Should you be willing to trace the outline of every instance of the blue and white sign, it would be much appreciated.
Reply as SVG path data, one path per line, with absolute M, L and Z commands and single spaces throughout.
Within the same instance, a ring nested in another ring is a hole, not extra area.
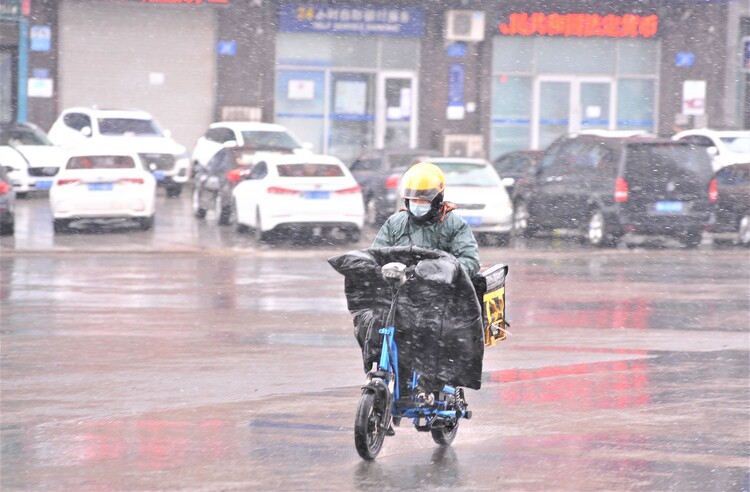
M 449 67 L 448 96 L 448 104 L 446 118 L 452 120 L 459 120 L 464 119 L 465 113 L 464 88 L 465 70 L 463 63 L 452 63 Z
M 33 51 L 49 51 L 51 46 L 51 27 L 46 25 L 36 25 L 30 27 L 30 49 Z
M 374 35 L 382 35 L 412 37 L 421 37 L 424 31 L 425 15 L 423 9 L 411 8 L 387 7 L 361 7 L 320 4 L 282 4 L 279 8 L 279 32 L 311 32 L 345 34 L 354 34 L 363 36 Z
M 236 51 L 237 47 L 236 41 L 218 41 L 217 48 L 218 55 L 223 56 L 232 56 L 236 55 Z
M 695 61 L 695 57 L 694 53 L 690 52 L 677 52 L 675 59 L 675 63 L 677 67 L 689 67 L 694 65 Z

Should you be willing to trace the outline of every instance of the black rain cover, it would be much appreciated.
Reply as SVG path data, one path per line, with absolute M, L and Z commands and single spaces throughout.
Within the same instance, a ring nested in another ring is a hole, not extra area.
M 415 266 L 414 275 L 401 286 L 396 304 L 395 324 L 397 328 L 395 336 L 398 349 L 400 379 L 404 381 L 411 376 L 411 369 L 417 370 L 432 389 L 441 389 L 443 384 L 480 389 L 484 346 L 480 304 L 470 279 L 455 257 L 442 251 L 408 246 L 356 250 L 328 259 L 335 270 L 345 276 L 345 290 L 349 311 L 354 315 L 355 335 L 362 349 L 365 371 L 370 371 L 373 362 L 379 361 L 382 337 L 377 331 L 385 325 L 391 301 L 391 289 L 381 275 L 381 266 L 391 262 L 401 262 L 408 267 Z

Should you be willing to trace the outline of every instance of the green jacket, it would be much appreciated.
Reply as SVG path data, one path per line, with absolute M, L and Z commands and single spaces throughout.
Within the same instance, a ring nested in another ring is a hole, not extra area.
M 376 248 L 394 246 L 416 246 L 441 250 L 449 253 L 456 257 L 471 278 L 479 271 L 479 262 L 478 245 L 468 224 L 448 207 L 447 211 L 443 217 L 438 216 L 423 225 L 416 225 L 407 211 L 401 211 L 390 216 L 381 228 L 373 242 L 372 247 Z

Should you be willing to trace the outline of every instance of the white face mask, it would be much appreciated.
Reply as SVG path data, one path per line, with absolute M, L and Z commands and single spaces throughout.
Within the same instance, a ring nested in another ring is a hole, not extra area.
M 409 201 L 409 209 L 412 214 L 416 217 L 422 217 L 429 212 L 431 208 L 431 204 L 422 204 L 416 203 Z

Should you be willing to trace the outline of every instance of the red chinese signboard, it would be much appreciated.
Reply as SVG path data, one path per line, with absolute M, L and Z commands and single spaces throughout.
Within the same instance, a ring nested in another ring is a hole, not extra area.
M 658 28 L 658 15 L 639 16 L 634 14 L 618 15 L 611 14 L 605 15 L 581 13 L 561 14 L 554 13 L 548 14 L 537 12 L 533 13 L 511 13 L 507 23 L 501 21 L 499 28 L 501 34 L 527 36 L 535 35 L 550 36 L 583 37 L 608 37 L 612 38 L 637 37 L 649 38 L 657 34 Z

